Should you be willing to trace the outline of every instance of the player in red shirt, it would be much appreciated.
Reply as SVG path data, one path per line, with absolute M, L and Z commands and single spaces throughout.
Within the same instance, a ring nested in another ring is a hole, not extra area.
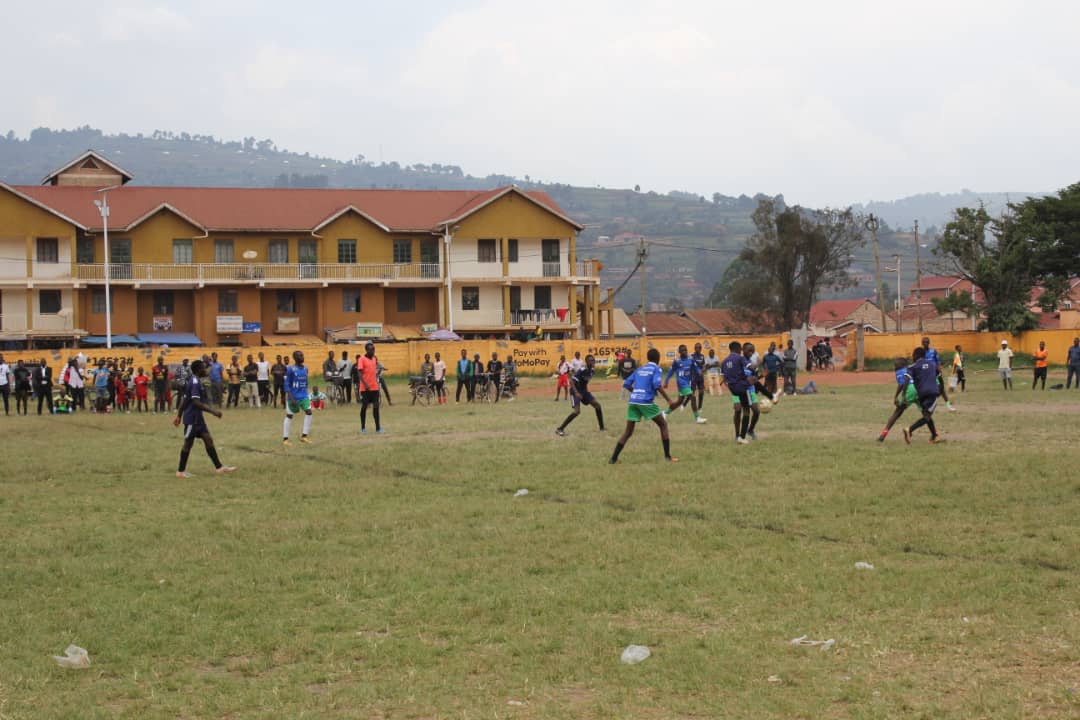
M 128 405 L 126 385 L 122 376 L 118 375 L 114 381 L 115 393 L 115 410 L 118 412 L 130 412 Z
M 150 382 L 150 378 L 145 375 L 144 369 L 140 367 L 137 374 L 133 379 L 135 387 L 136 401 L 136 407 L 138 412 L 149 411 L 148 400 L 148 390 Z

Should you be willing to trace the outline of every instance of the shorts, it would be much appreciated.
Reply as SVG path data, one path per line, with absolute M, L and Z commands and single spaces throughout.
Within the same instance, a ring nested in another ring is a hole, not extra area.
M 363 404 L 372 405 L 378 405 L 380 400 L 380 390 L 365 390 L 361 392 L 361 400 Z
M 902 401 L 905 405 L 914 404 L 918 400 L 918 396 L 913 386 L 909 384 L 904 394 Z
M 749 409 L 752 404 L 756 403 L 756 394 L 752 387 L 746 390 L 740 391 L 732 391 L 732 397 L 733 405 L 741 406 L 742 408 Z
M 661 415 L 661 410 L 655 403 L 646 405 L 644 404 L 628 404 L 627 418 L 628 422 L 637 422 L 641 420 L 652 420 Z
M 558 377 L 557 388 L 569 387 L 569 379 L 568 375 L 564 375 L 560 374 Z
M 694 389 L 690 385 L 686 387 L 678 387 L 678 396 L 680 397 L 689 396 L 693 395 Z
M 188 425 L 184 424 L 184 439 L 191 439 L 209 435 L 209 428 L 204 422 Z
M 287 412 L 290 414 L 294 414 L 302 410 L 306 413 L 311 410 L 311 402 L 310 398 L 304 398 L 298 401 L 287 401 Z
M 576 395 L 571 394 L 571 404 L 575 409 L 581 405 L 591 405 L 595 399 L 591 392 L 585 391 L 581 393 L 581 399 L 579 400 Z
M 927 413 L 933 413 L 936 408 L 939 396 L 937 395 L 928 395 L 926 396 L 920 396 L 918 399 L 919 406 Z
M 1001 379 L 1011 379 L 1012 375 L 1012 368 L 999 368 L 999 375 Z

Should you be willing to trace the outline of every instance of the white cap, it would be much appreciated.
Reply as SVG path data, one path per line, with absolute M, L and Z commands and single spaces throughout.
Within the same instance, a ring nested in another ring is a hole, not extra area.
M 1006 345 L 1008 344 L 1007 340 L 1002 340 L 1001 343 L 1002 345 Z

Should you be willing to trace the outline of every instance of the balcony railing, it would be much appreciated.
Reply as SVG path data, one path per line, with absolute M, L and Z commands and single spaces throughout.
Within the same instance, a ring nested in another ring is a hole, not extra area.
M 566 323 L 567 311 L 564 309 L 520 309 L 518 310 L 511 310 L 511 325 L 534 324 Z
M 11 314 L 0 314 L 0 332 L 23 331 L 27 330 L 27 322 L 25 313 L 13 313 Z
M 561 277 L 561 262 L 548 262 L 546 261 L 542 263 L 542 273 L 543 277 Z
M 389 263 L 361 264 L 327 263 L 217 263 L 208 264 L 138 263 L 110 263 L 110 279 L 114 281 L 149 282 L 235 283 L 239 282 L 282 283 L 313 280 L 340 281 L 440 280 L 442 276 L 439 263 L 413 263 L 409 264 Z M 77 279 L 92 282 L 103 282 L 105 278 L 104 264 L 79 264 L 77 268 Z

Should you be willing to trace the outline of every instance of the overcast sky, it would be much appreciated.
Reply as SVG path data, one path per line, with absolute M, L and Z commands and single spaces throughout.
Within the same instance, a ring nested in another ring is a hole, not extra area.
M 544 2 L 305 2 L 202 0 L 147 2 L 100 0 L 93 2 L 5 2 L 0 130 L 25 135 L 34 127 L 68 128 L 88 124 L 108 132 L 188 131 L 227 139 L 272 138 L 280 147 L 346 159 L 361 153 L 371 160 L 456 164 L 472 175 L 499 173 L 574 184 L 727 194 L 784 193 L 789 201 L 814 206 L 892 199 L 919 192 L 1053 190 L 1080 180 L 1080 42 L 1080 3 L 1001 0 L 886 3 L 841 0 L 750 2 L 551 0 Z

